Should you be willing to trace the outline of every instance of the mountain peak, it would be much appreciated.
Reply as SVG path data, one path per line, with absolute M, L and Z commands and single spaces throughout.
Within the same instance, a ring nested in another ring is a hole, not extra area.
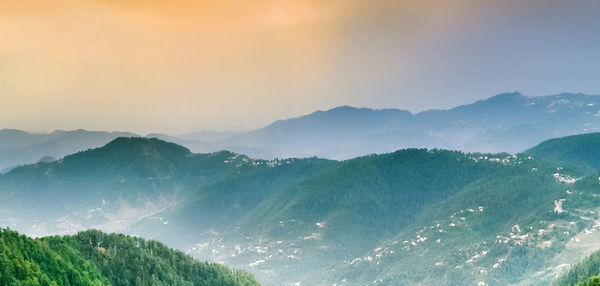
M 327 112 L 344 111 L 352 111 L 356 110 L 365 109 L 372 110 L 369 108 L 359 108 L 348 105 L 341 105 L 343 106 L 338 106 L 325 111 L 323 112 Z
M 177 144 L 165 141 L 154 137 L 150 138 L 138 137 L 118 137 L 108 143 L 102 148 L 108 150 L 123 149 L 132 151 L 145 149 L 163 150 L 184 155 L 191 153 L 189 149 Z
M 167 176 L 172 174 L 185 160 L 191 153 L 189 149 L 176 144 L 153 138 L 129 137 L 118 137 L 102 147 L 79 152 L 65 157 L 60 161 L 57 162 L 57 167 L 56 172 L 67 174 L 82 178 L 96 178 L 99 180 L 103 180 L 107 178 L 124 177 L 132 176 L 141 178 Z
M 383 109 L 359 108 L 346 105 L 342 105 L 325 111 L 321 110 L 303 116 L 276 121 L 270 125 L 256 131 L 261 132 L 266 132 L 284 134 L 278 137 L 290 136 L 297 138 L 301 132 L 309 133 L 313 136 L 321 136 L 324 134 L 340 134 L 344 132 L 351 132 L 355 133 L 367 129 L 372 130 L 373 126 L 392 124 L 405 119 L 412 115 L 409 111 L 397 109 Z M 266 136 L 262 133 L 261 136 Z
M 519 99 L 527 97 L 521 93 L 517 92 L 511 92 L 509 93 L 504 93 L 498 94 L 487 99 L 486 101 L 491 101 L 508 100 Z
M 389 112 L 400 113 L 411 114 L 409 111 L 400 109 L 391 108 L 377 109 L 365 107 L 356 107 L 348 105 L 341 105 L 343 106 L 339 106 L 323 111 L 320 112 L 325 113 L 337 113 L 358 112 L 362 111 L 365 112 L 375 112 L 384 113 Z
M 31 133 L 26 132 L 21 130 L 8 128 L 3 128 L 5 129 L 0 129 L 0 134 L 8 134 L 13 135 L 17 134 L 22 135 L 27 135 Z

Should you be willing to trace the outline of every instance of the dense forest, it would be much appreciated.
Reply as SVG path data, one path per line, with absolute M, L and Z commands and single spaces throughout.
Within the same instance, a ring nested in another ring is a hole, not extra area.
M 531 155 L 539 159 L 559 165 L 575 166 L 579 169 L 589 174 L 600 170 L 600 145 L 600 133 L 591 133 L 552 139 L 545 141 L 534 147 L 524 152 Z
M 600 285 L 600 251 L 596 251 L 588 257 L 579 263 L 571 267 L 569 271 L 557 279 L 553 284 L 553 286 L 569 286 L 574 285 L 591 286 L 595 286 Z
M 0 285 L 116 285 L 259 285 L 252 275 L 243 271 L 230 269 L 222 265 L 198 262 L 181 252 L 173 250 L 158 242 L 119 234 L 108 234 L 95 230 L 84 231 L 72 236 L 55 236 L 33 239 L 8 229 L 0 229 Z

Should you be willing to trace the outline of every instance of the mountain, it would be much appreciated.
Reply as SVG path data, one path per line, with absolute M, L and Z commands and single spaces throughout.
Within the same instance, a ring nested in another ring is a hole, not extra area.
M 207 153 L 226 150 L 262 159 L 316 157 L 340 160 L 376 153 L 387 153 L 406 148 L 436 148 L 469 152 L 503 152 L 516 153 L 521 152 L 547 139 L 591 132 L 600 132 L 600 96 L 568 93 L 538 97 L 530 97 L 517 93 L 503 93 L 487 99 L 445 110 L 431 110 L 413 114 L 406 110 L 357 108 L 348 106 L 342 106 L 324 111 L 317 111 L 304 116 L 276 121 L 262 128 L 246 132 L 221 132 L 205 131 L 174 135 L 151 133 L 145 136 L 176 143 L 185 146 L 194 152 Z M 5 171 L 14 166 L 33 163 L 45 156 L 59 158 L 72 153 L 102 146 L 115 138 L 137 136 L 129 133 L 78 130 L 68 131 L 56 131 L 50 134 L 35 134 L 17 130 L 5 129 L 0 131 L 0 171 Z
M 78 130 L 66 131 L 58 130 L 48 134 L 36 133 L 30 133 L 23 131 L 11 129 L 2 129 L 0 132 L 0 171 L 6 171 L 11 168 L 19 165 L 35 163 L 44 157 L 50 156 L 55 158 L 59 158 L 72 153 L 102 146 L 105 144 L 118 137 L 129 136 L 135 136 L 135 134 L 124 132 L 113 132 Z
M 346 159 L 376 153 L 385 153 L 406 148 L 437 148 L 457 150 L 468 152 L 521 152 L 547 139 L 583 133 L 600 131 L 600 119 L 599 115 L 600 96 L 568 93 L 538 97 L 530 97 L 517 93 L 505 93 L 469 104 L 446 110 L 433 110 L 412 114 L 406 110 L 390 109 L 377 110 L 344 106 L 325 111 L 319 111 L 300 117 L 277 121 L 260 129 L 247 132 L 214 134 L 200 133 L 195 136 L 178 136 L 172 141 L 186 146 L 196 152 L 210 152 L 218 150 L 228 150 L 263 159 L 316 156 L 333 159 Z
M 555 163 L 553 164 L 575 166 L 585 172 L 592 173 L 600 169 L 600 144 L 600 133 L 589 133 L 591 134 L 577 135 L 552 139 L 545 141 L 534 147 L 524 152 L 546 161 Z
M 0 176 L 0 223 L 34 236 L 71 233 L 91 228 L 121 232 L 160 240 L 199 259 L 222 263 L 251 272 L 265 285 L 377 285 L 472 285 L 482 282 L 488 285 L 546 285 L 572 265 L 597 250 L 599 216 L 596 209 L 600 202 L 597 170 L 584 172 L 579 167 L 529 154 L 490 154 L 440 150 L 409 149 L 339 161 L 316 158 L 261 160 L 226 151 L 203 154 L 192 153 L 188 148 L 154 138 L 118 138 L 102 147 L 76 153 L 55 161 L 50 160 L 16 168 Z
M 70 236 L 57 236 L 32 239 L 7 229 L 0 229 L 0 285 L 207 285 L 259 285 L 251 275 L 242 271 L 229 269 L 218 264 L 201 263 L 178 251 L 172 250 L 158 242 L 117 234 L 108 234 L 93 230 L 83 232 Z
M 194 154 L 184 147 L 157 139 L 120 137 L 102 147 L 76 153 L 55 161 L 38 163 L 14 168 L 7 173 L 0 175 L 0 194 L 4 199 L 0 201 L 0 223 L 11 226 L 21 226 L 20 230 L 32 235 L 57 234 L 70 233 L 90 228 L 100 228 L 110 231 L 120 231 L 141 218 L 175 205 L 190 192 L 205 185 L 221 179 L 236 171 L 234 164 L 223 163 L 234 154 L 226 151 L 208 154 Z M 239 155 L 239 160 L 248 160 Z
M 160 214 L 170 224 L 160 227 L 160 221 L 150 218 L 137 224 L 139 233 L 162 229 L 162 233 L 180 233 L 197 225 L 211 230 L 197 235 L 195 244 L 191 244 L 193 236 L 168 241 L 198 257 L 206 257 L 247 269 L 267 281 L 283 281 L 288 283 L 319 284 L 374 285 L 373 281 L 386 285 L 472 285 L 482 281 L 490 285 L 518 284 L 527 276 L 544 275 L 547 282 L 558 270 L 553 268 L 571 260 L 560 257 L 566 253 L 574 253 L 565 246 L 570 239 L 594 229 L 592 221 L 598 216 L 589 213 L 599 201 L 594 195 L 598 191 L 597 178 L 581 179 L 571 186 L 568 171 L 559 171 L 554 167 L 524 156 L 492 155 L 467 155 L 445 151 L 406 150 L 389 154 L 358 158 L 337 164 L 287 190 L 280 190 L 255 206 L 241 205 L 246 211 L 232 220 L 230 209 L 210 210 L 214 217 L 228 219 L 208 226 L 196 220 L 209 214 L 202 211 L 216 201 L 215 194 L 189 200 L 180 208 Z M 246 196 L 254 189 L 244 186 L 237 192 L 227 194 L 226 202 L 240 195 Z M 217 187 L 213 192 L 223 195 L 226 190 L 239 189 L 230 183 L 227 188 Z M 555 212 L 555 200 L 563 204 L 559 212 Z M 162 238 L 161 233 L 148 232 Z M 233 231 L 224 225 L 235 226 Z M 570 191 L 578 194 L 571 198 Z

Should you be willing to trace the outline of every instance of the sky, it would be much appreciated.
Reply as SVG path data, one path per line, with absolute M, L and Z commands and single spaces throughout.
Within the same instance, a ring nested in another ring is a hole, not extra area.
M 531 96 L 554 94 L 566 91 L 600 94 L 600 1 L 594 0 L 425 0 L 421 1 L 293 0 L 195 0 L 0 0 L 0 128 L 14 128 L 38 132 L 66 129 L 118 130 L 142 133 L 158 132 L 172 134 L 203 130 L 246 130 L 261 127 L 277 119 L 293 117 L 342 105 L 377 108 L 398 108 L 417 112 L 429 109 L 454 107 L 505 92 L 518 91 Z

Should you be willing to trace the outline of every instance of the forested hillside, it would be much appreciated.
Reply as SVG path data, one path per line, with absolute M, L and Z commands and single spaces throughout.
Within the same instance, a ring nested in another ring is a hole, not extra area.
M 576 285 L 589 286 L 600 285 L 600 250 L 592 254 L 581 262 L 576 264 L 570 268 L 570 270 L 555 281 L 554 280 L 553 286 L 567 286 Z
M 550 162 L 557 165 L 563 165 L 575 167 L 586 173 L 591 173 L 600 170 L 600 133 L 592 133 L 588 134 L 577 135 L 560 138 L 557 138 L 545 141 L 524 152 L 534 156 L 539 159 Z
M 543 285 L 598 248 L 594 242 L 599 238 L 596 206 L 600 204 L 600 187 L 597 176 L 576 166 L 527 154 L 485 154 L 440 150 L 410 149 L 340 161 L 313 158 L 260 160 L 225 151 L 198 155 L 183 147 L 157 139 L 137 138 L 119 138 L 103 147 L 74 154 L 59 160 L 20 167 L 0 176 L 0 222 L 29 234 L 72 233 L 90 228 L 124 232 L 161 241 L 199 259 L 222 263 L 251 272 L 267 285 L 295 284 L 308 285 L 336 284 L 341 285 L 410 285 L 414 284 L 467 285 L 482 283 L 489 285 Z
M 232 270 L 218 264 L 201 263 L 182 253 L 171 249 L 158 242 L 117 234 L 108 234 L 94 230 L 86 231 L 70 236 L 56 236 L 33 239 L 7 229 L 0 229 L 0 285 L 141 285 L 204 285 L 208 286 L 221 285 L 259 285 L 253 277 L 244 271 Z

